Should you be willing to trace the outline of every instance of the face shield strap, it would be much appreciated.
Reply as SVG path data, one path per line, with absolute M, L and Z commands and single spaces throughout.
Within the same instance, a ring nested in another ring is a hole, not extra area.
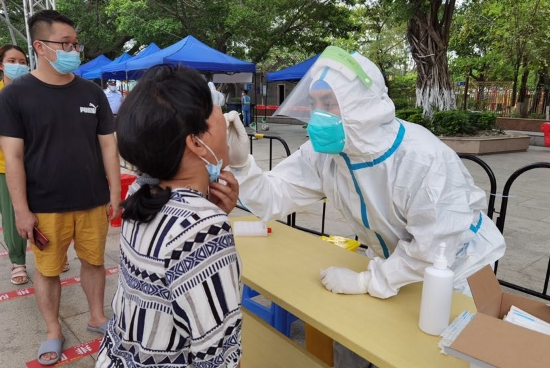
M 319 67 L 328 67 L 343 74 L 347 79 L 352 80 L 357 77 L 367 89 L 375 88 L 374 89 L 380 92 L 376 85 L 375 86 L 372 80 L 353 56 L 341 48 L 334 46 L 330 46 L 325 49 L 316 62 Z M 323 75 L 327 73 L 324 72 Z

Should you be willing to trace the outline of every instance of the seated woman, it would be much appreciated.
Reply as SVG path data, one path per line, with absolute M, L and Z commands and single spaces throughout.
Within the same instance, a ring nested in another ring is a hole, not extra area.
M 220 108 L 213 105 L 209 87 L 197 71 L 181 67 L 161 66 L 148 70 L 123 103 L 118 115 L 117 136 L 121 156 L 143 173 L 130 190 L 130 195 L 123 204 L 124 209 L 121 233 L 120 272 L 118 287 L 112 302 L 113 314 L 99 352 L 96 367 L 238 367 L 241 355 L 241 336 L 240 285 L 241 265 L 236 250 L 229 220 L 224 209 L 233 209 L 221 199 L 224 190 L 238 194 L 238 185 L 230 173 L 220 171 L 228 162 L 228 149 L 226 141 L 226 123 Z M 227 182 L 227 187 L 217 182 L 218 177 Z

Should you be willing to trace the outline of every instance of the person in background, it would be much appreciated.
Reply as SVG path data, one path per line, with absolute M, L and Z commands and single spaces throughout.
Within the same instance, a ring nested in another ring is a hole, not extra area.
M 107 80 L 107 87 L 104 91 L 107 97 L 112 113 L 116 115 L 117 114 L 122 103 L 123 97 L 122 93 L 117 89 L 116 80 Z
M 506 245 L 503 237 L 496 226 L 483 211 L 487 208 L 485 192 L 476 186 L 470 174 L 455 152 L 422 126 L 397 119 L 393 102 L 388 95 L 382 74 L 376 65 L 358 53 L 351 54 L 331 45 L 319 57 L 278 110 L 278 114 L 293 117 L 308 122 L 309 141 L 269 172 L 263 172 L 249 153 L 249 139 L 236 114 L 226 114 L 230 123 L 228 134 L 230 153 L 230 166 L 240 184 L 242 204 L 263 220 L 284 219 L 286 215 L 325 198 L 342 213 L 363 244 L 367 244 L 370 261 L 367 270 L 357 272 L 341 267 L 330 267 L 320 273 L 321 282 L 331 292 L 345 294 L 365 294 L 384 299 L 396 295 L 402 286 L 422 281 L 425 268 L 432 264 L 438 248 L 443 241 L 447 244 L 445 255 L 455 274 L 454 288 L 468 295 L 467 277 L 487 265 L 491 265 L 504 255 Z M 335 367 L 368 368 L 370 364 L 336 343 L 335 348 Z
M 0 151 L 0 210 L 2 217 L 2 224 L 5 243 L 8 248 L 9 257 L 12 264 L 11 271 L 11 284 L 18 285 L 26 284 L 29 280 L 26 268 L 26 254 L 27 240 L 22 238 L 17 231 L 15 223 L 15 215 L 11 199 L 6 182 L 5 169 L 5 160 L 2 151 Z M 0 47 L 0 69 L 3 73 L 3 78 L 0 82 L 0 90 L 18 78 L 29 73 L 27 58 L 24 52 L 19 46 L 7 44 Z
M 67 251 L 73 239 L 76 253 L 81 263 L 81 285 L 88 301 L 89 315 L 87 330 L 104 334 L 107 322 L 103 307 L 105 286 L 104 252 L 108 228 L 108 214 L 111 209 L 114 217 L 118 215 L 121 191 L 119 158 L 114 135 L 113 117 L 105 94 L 100 87 L 73 74 L 80 64 L 80 53 L 84 47 L 79 44 L 72 20 L 54 10 L 43 10 L 29 18 L 28 23 L 33 47 L 38 59 L 37 69 L 19 78 L 0 92 L 0 143 L 6 159 L 6 178 L 14 209 L 17 229 L 20 235 L 31 242 L 36 263 L 35 282 L 35 297 L 46 326 L 46 339 L 38 349 L 38 362 L 43 365 L 53 365 L 60 359 L 64 339 L 59 319 L 61 292 L 60 275 L 67 260 Z M 37 247 L 34 236 L 36 226 L 50 242 L 42 249 Z
M 214 105 L 222 107 L 225 103 L 225 98 L 224 94 L 216 90 L 216 88 L 213 82 L 208 82 L 208 85 L 210 89 L 212 97 L 213 103 Z
M 242 268 L 236 250 L 227 213 L 237 204 L 238 184 L 230 172 L 220 172 L 228 161 L 225 120 L 220 107 L 213 105 L 210 91 L 200 74 L 192 69 L 165 65 L 149 69 L 123 104 L 118 117 L 117 138 L 121 156 L 142 173 L 130 189 L 130 196 L 121 204 L 124 208 L 120 252 L 120 273 L 118 287 L 112 302 L 113 314 L 99 352 L 96 368 L 134 367 L 190 367 L 233 368 L 239 366 L 241 355 L 241 330 L 242 326 L 240 276 Z M 218 178 L 224 180 L 228 185 L 217 183 Z
M 251 118 L 250 114 L 251 112 L 251 108 L 250 97 L 247 90 L 243 90 L 242 93 L 241 98 L 241 102 L 243 118 L 243 122 L 245 127 L 250 127 L 251 122 Z

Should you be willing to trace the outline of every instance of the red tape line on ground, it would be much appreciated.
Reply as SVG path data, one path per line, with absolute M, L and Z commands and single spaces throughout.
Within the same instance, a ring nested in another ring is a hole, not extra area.
M 9 252 L 7 251 L 1 251 L 0 253 L 0 257 L 3 257 L 8 256 Z M 32 251 L 32 249 L 29 245 L 26 249 L 26 252 L 28 252 Z
M 34 287 L 30 287 L 26 288 L 20 289 L 0 294 L 0 302 L 2 302 L 32 295 L 34 294 Z M 61 280 L 61 285 L 62 287 L 80 283 L 80 277 L 75 277 L 70 278 Z M 118 267 L 115 267 L 104 270 L 107 276 L 118 274 Z
M 67 349 L 62 352 L 61 358 L 58 363 L 57 363 L 51 367 L 57 367 L 68 364 L 74 361 L 90 355 L 94 354 L 98 352 L 103 337 L 101 337 L 96 339 L 89 342 L 78 345 Z M 26 368 L 43 368 L 44 366 L 39 363 L 37 359 L 26 363 Z

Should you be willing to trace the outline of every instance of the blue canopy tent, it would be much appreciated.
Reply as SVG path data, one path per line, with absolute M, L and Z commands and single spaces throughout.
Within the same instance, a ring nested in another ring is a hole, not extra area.
M 82 77 L 86 79 L 100 79 L 102 78 L 101 73 L 101 71 L 104 66 L 101 66 L 95 69 L 82 73 Z M 120 56 L 110 63 L 105 65 L 105 67 L 107 66 L 116 65 L 125 61 L 131 58 L 131 57 L 132 56 L 127 53 L 125 53 Z
M 126 68 L 128 62 L 138 60 L 149 56 L 161 50 L 155 43 L 151 43 L 144 49 L 137 54 L 129 59 L 114 65 L 106 65 L 101 68 L 102 79 L 113 79 L 120 80 L 137 79 L 137 76 L 135 72 L 127 73 Z
M 256 72 L 256 68 L 255 64 L 243 61 L 225 54 L 212 48 L 201 42 L 192 36 L 188 36 L 178 42 L 154 54 L 144 58 L 127 62 L 126 67 L 127 71 L 145 70 L 153 66 L 166 63 L 175 65 L 180 64 L 202 71 L 215 72 Z
M 103 66 L 112 62 L 112 60 L 103 55 L 101 55 L 84 64 L 80 65 L 74 73 L 75 74 L 79 76 L 83 76 L 81 75 L 86 72 L 97 68 Z
M 306 73 L 313 64 L 316 61 L 320 54 L 317 54 L 311 58 L 292 66 L 275 72 L 271 72 L 267 74 L 267 82 L 278 81 L 291 81 L 300 80 Z

